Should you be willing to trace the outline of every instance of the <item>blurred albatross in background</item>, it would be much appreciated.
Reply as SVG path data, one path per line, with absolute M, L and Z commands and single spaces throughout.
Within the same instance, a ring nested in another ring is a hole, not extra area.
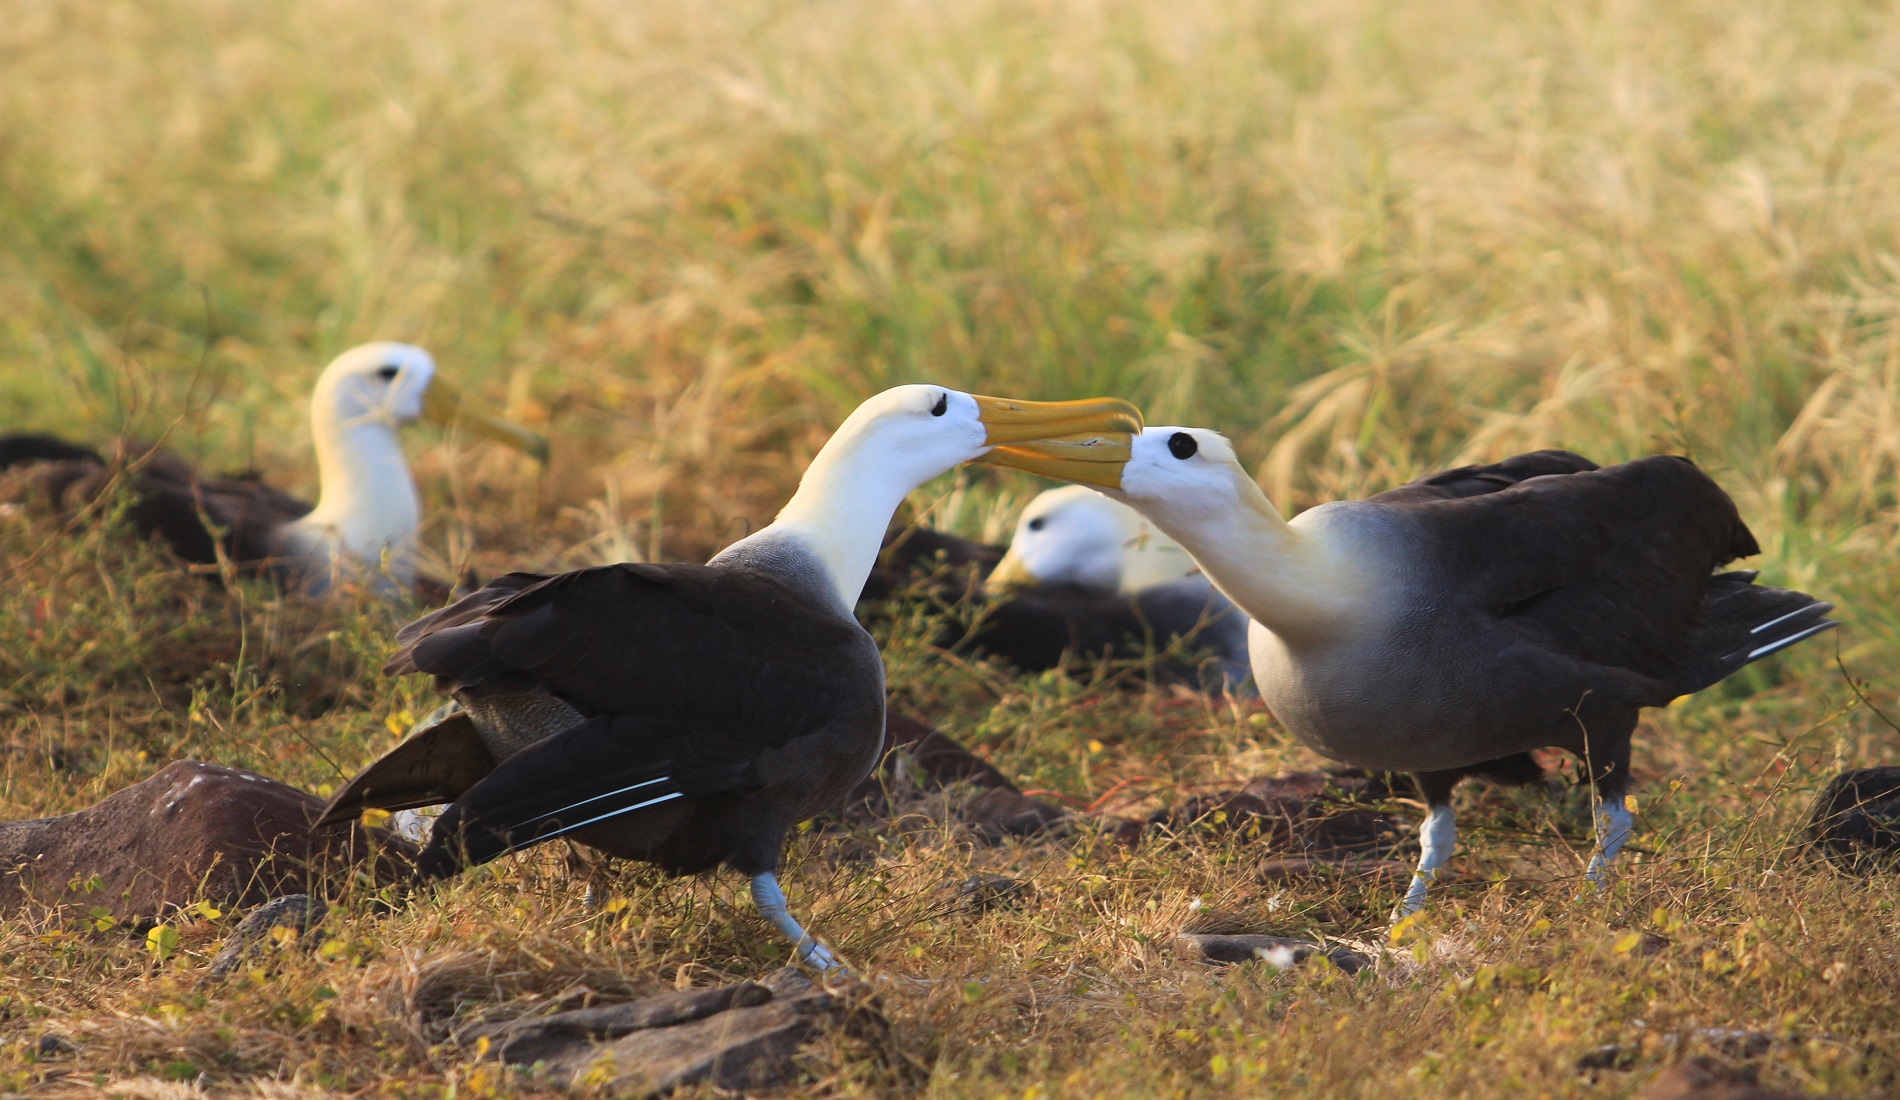
M 1022 510 L 1006 554 L 985 580 L 985 590 L 998 598 L 978 633 L 979 643 L 1025 667 L 1035 667 L 1066 648 L 1080 655 L 1126 652 L 1130 638 L 1145 641 L 1158 651 L 1182 645 L 1212 655 L 1218 675 L 1208 686 L 1237 691 L 1250 680 L 1246 616 L 1212 585 L 1185 549 L 1131 508 L 1080 484 L 1043 491 Z
M 415 540 L 421 517 L 420 500 L 397 434 L 400 428 L 421 418 L 460 426 L 545 460 L 549 451 L 545 438 L 466 401 L 440 379 L 431 355 L 414 345 L 383 342 L 357 346 L 336 357 L 319 377 L 311 401 L 312 431 L 319 471 L 320 495 L 315 507 L 250 477 L 204 477 L 172 454 L 121 441 L 114 444 L 112 463 L 88 448 L 48 436 L 23 434 L 0 437 L 0 470 L 6 470 L 9 497 L 32 496 L 62 512 L 73 513 L 94 505 L 122 474 L 132 479 L 128 520 L 142 536 L 160 538 L 188 563 L 216 564 L 221 554 L 244 567 L 272 569 L 289 581 L 318 594 L 350 574 L 367 574 L 378 587 L 410 588 L 415 582 Z
M 1086 487 L 1074 485 L 1046 490 L 1022 509 L 1008 547 L 986 545 L 925 527 L 893 529 L 864 598 L 885 599 L 927 579 L 929 594 L 946 605 L 969 597 L 977 601 L 974 625 L 959 616 L 947 616 L 935 642 L 946 648 L 969 646 L 1028 673 L 1057 668 L 1069 663 L 1156 656 L 1143 670 L 1156 681 L 1187 683 L 1214 690 L 1245 691 L 1250 678 L 1246 617 L 1202 575 L 1187 552 L 1133 510 Z

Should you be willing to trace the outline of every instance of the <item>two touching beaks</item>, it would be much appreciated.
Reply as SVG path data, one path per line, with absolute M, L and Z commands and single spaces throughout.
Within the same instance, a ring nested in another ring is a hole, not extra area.
M 1145 427 L 1139 408 L 1119 398 L 1098 398 L 1064 402 L 1029 402 L 978 396 L 991 450 L 974 462 L 1013 468 L 1053 479 L 1112 489 L 1120 487 L 1122 470 L 1132 455 L 1133 440 Z

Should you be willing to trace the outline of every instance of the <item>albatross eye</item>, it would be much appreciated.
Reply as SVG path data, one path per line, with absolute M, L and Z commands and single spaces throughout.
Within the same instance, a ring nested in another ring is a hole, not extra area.
M 1168 447 L 1171 454 L 1178 459 L 1185 460 L 1195 455 L 1198 450 L 1198 444 L 1194 437 L 1185 432 L 1176 432 L 1169 438 Z
M 1027 529 L 1033 532 L 1042 530 L 1046 524 L 1046 517 L 1037 517 L 1030 520 L 1027 524 Z
M 947 411 L 947 393 L 941 393 L 931 411 L 931 415 L 935 417 L 940 417 L 945 415 Z
M 377 377 L 385 382 L 392 381 L 397 377 L 400 372 L 400 366 L 395 364 L 387 364 L 379 368 L 376 372 Z

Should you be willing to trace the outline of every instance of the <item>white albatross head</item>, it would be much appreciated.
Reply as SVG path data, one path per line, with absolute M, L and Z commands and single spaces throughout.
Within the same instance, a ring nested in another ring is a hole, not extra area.
M 336 433 L 366 424 L 380 424 L 393 428 L 411 423 L 423 417 L 425 397 L 438 369 L 431 355 L 423 348 L 403 343 L 379 342 L 355 346 L 336 357 L 319 376 L 312 397 L 313 420 Z
M 1132 440 L 1130 458 L 1122 468 L 1120 486 L 1103 490 L 1166 528 L 1215 522 L 1241 508 L 1256 508 L 1266 500 L 1240 462 L 1229 440 L 1219 432 L 1201 428 L 1167 426 L 1147 428 Z
M 425 349 L 409 344 L 379 341 L 351 348 L 334 359 L 320 375 L 311 398 L 311 425 L 319 469 L 320 495 L 316 509 L 283 531 L 284 553 L 302 560 L 311 590 L 324 591 L 342 566 L 386 571 L 397 583 L 406 586 L 414 580 L 414 538 L 420 519 L 420 503 L 397 433 L 401 427 L 421 419 L 462 428 L 547 460 L 547 439 L 463 397 L 438 377 L 435 361 Z
M 550 450 L 544 436 L 510 422 L 473 399 L 465 397 L 439 377 L 434 358 L 422 347 L 398 342 L 374 342 L 353 347 L 336 357 L 319 376 L 311 400 L 314 435 L 319 450 L 357 428 L 378 426 L 392 430 L 425 419 L 442 426 L 461 427 L 546 461 Z
M 1296 527 L 1285 520 L 1241 464 L 1227 437 L 1203 427 L 1149 426 L 1133 438 L 1126 462 L 1083 472 L 1096 480 L 1058 474 L 1096 486 L 1104 494 L 1130 506 L 1187 550 L 1211 581 L 1251 618 L 1281 636 L 1317 637 L 1350 627 L 1353 618 L 1368 610 L 1369 573 L 1378 563 L 1362 561 L 1359 548 L 1309 524 Z M 1009 449 L 1030 458 L 1068 452 L 1042 442 Z
M 824 562 L 844 609 L 853 606 L 875 560 L 884 532 L 902 499 L 924 483 L 964 463 L 988 458 L 1007 445 L 1066 441 L 1058 460 L 1064 468 L 1121 463 L 1128 455 L 1127 442 L 1140 427 L 1140 412 L 1127 402 L 1112 397 L 1060 402 L 1032 402 L 974 395 L 934 384 L 897 386 L 865 401 L 844 421 L 813 460 L 794 495 L 772 523 L 746 541 L 795 534 Z M 998 463 L 1033 468 L 1044 459 L 1032 455 L 1022 462 L 996 457 Z
M 1006 554 L 984 583 L 992 592 L 1034 584 L 1071 585 L 1130 593 L 1191 574 L 1196 568 L 1188 553 L 1132 509 L 1084 485 L 1071 485 L 1047 490 L 1031 500 L 1020 516 Z

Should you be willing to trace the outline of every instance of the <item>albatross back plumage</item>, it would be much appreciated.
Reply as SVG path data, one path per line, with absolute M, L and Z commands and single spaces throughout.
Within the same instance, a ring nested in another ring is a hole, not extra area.
M 252 565 L 272 559 L 279 551 L 273 532 L 311 512 L 312 505 L 250 476 L 207 476 L 168 451 L 123 440 L 113 442 L 110 461 L 89 449 L 48 437 L 0 437 L 0 471 L 5 471 L 0 495 L 17 500 L 28 499 L 56 514 L 74 515 L 101 499 L 118 478 L 128 478 L 132 495 L 124 518 L 139 535 L 164 542 L 182 561 L 202 565 L 218 564 L 221 550 L 233 562 Z M 58 446 L 14 447 L 22 438 L 44 441 Z

